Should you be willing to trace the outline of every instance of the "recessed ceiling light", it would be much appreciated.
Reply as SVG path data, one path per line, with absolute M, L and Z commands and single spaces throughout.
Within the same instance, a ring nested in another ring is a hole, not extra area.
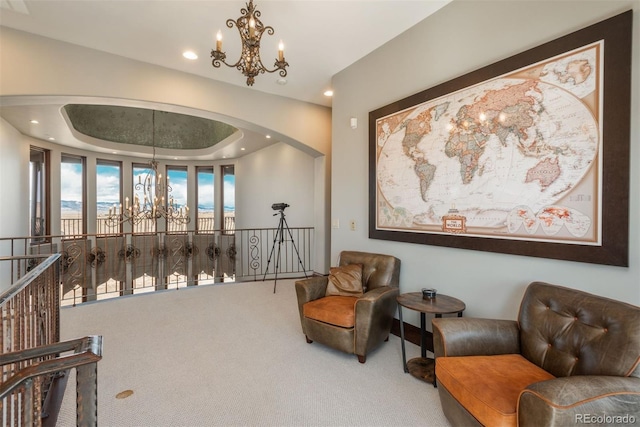
M 55 138 L 53 137 L 48 137 L 48 140 L 53 141 L 55 141 Z
M 242 146 L 241 151 L 245 151 L 245 148 L 243 147 Z
M 194 60 L 198 58 L 198 56 L 195 52 L 191 51 L 186 51 L 184 52 L 183 53 L 183 57 L 190 60 Z
M 267 134 L 265 137 L 268 139 L 272 138 L 270 137 L 272 136 Z
M 118 154 L 118 152 L 116 151 L 112 151 L 112 154 Z
M 31 122 L 29 123 L 34 124 L 39 124 L 39 121 L 34 119 L 29 121 Z
M 324 92 L 324 95 L 328 97 L 329 97 L 333 96 L 333 92 L 332 90 L 328 90 Z

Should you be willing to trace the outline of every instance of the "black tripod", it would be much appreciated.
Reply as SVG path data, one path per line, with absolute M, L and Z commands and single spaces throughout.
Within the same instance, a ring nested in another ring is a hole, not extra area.
M 280 266 L 281 250 L 281 244 L 285 241 L 284 234 L 284 230 L 286 229 L 293 247 L 297 256 L 298 261 L 303 271 L 306 279 L 308 277 L 291 232 L 285 218 L 284 209 L 283 207 L 280 211 L 272 216 L 280 215 L 279 225 L 274 237 L 272 249 L 271 249 L 264 275 L 263 280 L 266 280 L 266 276 L 275 250 L 276 242 L 278 245 L 278 249 L 275 269 L 274 288 L 273 292 L 276 292 L 277 277 Z

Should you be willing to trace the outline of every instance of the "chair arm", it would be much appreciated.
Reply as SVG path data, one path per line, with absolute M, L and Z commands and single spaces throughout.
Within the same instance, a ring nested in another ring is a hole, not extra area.
M 295 286 L 299 305 L 303 305 L 304 303 L 324 297 L 328 282 L 328 276 L 315 276 L 313 277 L 296 281 Z
M 432 325 L 435 357 L 452 356 L 486 355 L 505 354 L 520 354 L 519 335 L 519 329 L 516 321 L 506 320 L 470 318 L 433 318 Z
M 364 355 L 369 350 L 381 342 L 389 337 L 394 314 L 397 308 L 397 297 L 399 293 L 398 288 L 386 286 L 382 286 L 371 290 L 367 292 L 357 300 L 355 307 L 355 354 Z
M 615 424 L 633 424 L 640 419 L 640 378 L 632 377 L 600 376 L 584 376 L 583 375 L 557 378 L 532 384 L 522 391 L 519 397 L 518 408 L 518 426 L 542 426 L 588 424 L 608 425 Z
M 386 286 L 382 286 L 371 290 L 367 292 L 361 297 L 358 300 L 356 304 L 356 310 L 364 314 L 364 310 L 369 311 L 377 309 L 388 303 L 388 301 L 396 301 L 397 305 L 398 288 Z M 390 312 L 392 314 L 397 306 L 396 304 Z

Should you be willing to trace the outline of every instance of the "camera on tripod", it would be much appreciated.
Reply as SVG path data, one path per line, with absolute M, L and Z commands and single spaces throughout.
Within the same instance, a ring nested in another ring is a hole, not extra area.
M 284 209 L 290 206 L 289 204 L 285 203 L 272 203 L 272 209 L 280 212 L 272 214 L 275 216 L 280 216 L 278 227 L 274 234 L 273 244 L 268 258 L 263 280 L 265 280 L 277 245 L 278 248 L 276 256 L 276 261 L 274 270 L 275 274 L 274 285 L 274 294 L 276 291 L 276 286 L 280 265 L 280 261 L 283 242 L 285 245 L 285 252 L 287 251 L 286 246 L 288 241 L 295 251 L 299 263 L 306 278 L 308 277 L 299 253 L 293 236 L 285 218 Z M 290 239 L 285 239 L 285 230 L 289 238 Z

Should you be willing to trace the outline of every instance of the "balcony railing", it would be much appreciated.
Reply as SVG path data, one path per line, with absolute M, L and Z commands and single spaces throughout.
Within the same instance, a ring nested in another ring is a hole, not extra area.
M 205 284 L 302 276 L 313 272 L 313 258 L 312 253 L 314 233 L 313 228 L 290 228 L 283 239 L 278 238 L 278 228 L 201 231 L 141 233 L 101 234 L 81 234 L 73 236 L 38 236 L 38 241 L 30 237 L 0 239 L 0 248 L 9 248 L 9 255 L 30 255 L 59 253 L 61 257 L 61 288 L 62 304 L 67 305 L 159 290 L 174 289 Z
M 82 218 L 61 218 L 61 234 L 68 237 L 74 238 L 83 235 L 83 222 Z M 216 231 L 214 216 L 207 216 L 197 218 L 197 229 L 199 233 L 212 233 Z M 107 216 L 98 216 L 97 221 L 97 234 L 112 234 L 119 232 L 119 228 L 108 226 L 105 220 Z M 144 220 L 135 226 L 134 233 L 152 233 L 156 232 L 156 223 L 152 220 Z M 234 214 L 224 214 L 223 225 L 223 231 L 228 234 L 235 231 L 235 218 Z M 170 223 L 168 229 L 163 231 L 174 232 L 184 232 L 188 231 L 187 224 Z M 41 230 L 43 229 L 44 223 L 42 219 L 36 219 L 35 223 L 39 224 L 37 228 L 38 232 L 31 237 L 42 236 Z
M 242 261 L 238 268 L 238 274 L 242 277 L 251 280 L 258 280 L 266 278 L 281 277 L 299 276 L 313 270 L 312 252 L 313 242 L 313 228 L 291 228 L 283 232 L 285 234 L 282 240 L 278 229 L 266 228 L 264 229 L 245 229 L 236 231 L 236 239 L 239 252 L 237 258 Z

